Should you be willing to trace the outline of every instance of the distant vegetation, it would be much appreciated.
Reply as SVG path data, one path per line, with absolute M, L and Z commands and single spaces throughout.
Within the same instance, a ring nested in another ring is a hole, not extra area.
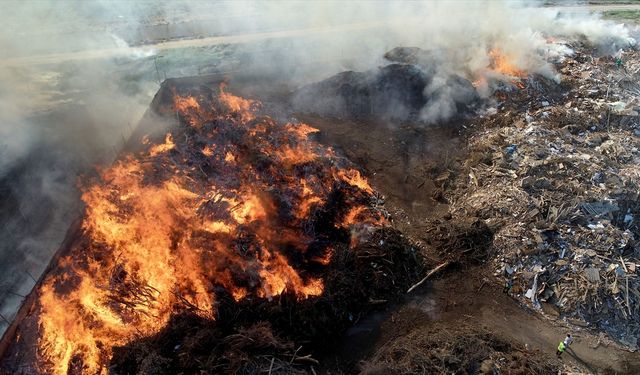
M 575 2 L 577 1 L 570 2 L 572 1 L 556 0 L 547 0 L 542 2 L 543 5 L 548 6 L 561 6 L 582 5 L 586 4 L 591 5 L 613 5 L 636 4 L 640 4 L 640 0 L 591 0 L 583 1 Z
M 640 0 L 591 0 L 586 2 L 589 4 L 596 5 L 619 4 L 640 4 Z
M 640 23 L 640 10 L 612 10 L 603 12 L 603 17 L 609 19 L 618 21 L 622 21 L 630 23 Z

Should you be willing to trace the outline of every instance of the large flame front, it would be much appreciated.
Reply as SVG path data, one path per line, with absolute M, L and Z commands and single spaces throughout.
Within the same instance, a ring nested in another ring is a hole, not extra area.
M 124 158 L 101 172 L 101 181 L 85 189 L 86 215 L 83 222 L 83 238 L 59 264 L 57 271 L 46 278 L 39 292 L 39 320 L 38 367 L 44 373 L 106 373 L 113 347 L 159 331 L 174 313 L 189 310 L 205 318 L 215 319 L 215 288 L 225 288 L 237 301 L 250 296 L 269 299 L 288 290 L 300 299 L 323 293 L 322 274 L 305 271 L 304 264 L 315 264 L 316 271 L 329 264 L 332 246 L 314 243 L 314 214 L 323 210 L 326 205 L 340 206 L 330 218 L 336 230 L 347 230 L 355 224 L 383 225 L 385 221 L 380 212 L 367 205 L 373 191 L 365 179 L 332 151 L 309 139 L 316 129 L 303 124 L 280 124 L 256 113 L 259 103 L 226 93 L 222 88 L 218 97 L 175 95 L 172 111 L 184 123 L 166 135 L 163 143 L 154 144 L 145 138 L 145 151 Z

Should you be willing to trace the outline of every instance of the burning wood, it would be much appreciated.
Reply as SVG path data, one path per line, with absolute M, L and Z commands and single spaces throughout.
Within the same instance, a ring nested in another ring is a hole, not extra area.
M 143 150 L 123 157 L 112 166 L 101 171 L 99 180 L 84 188 L 83 198 L 86 208 L 81 238 L 59 262 L 58 269 L 48 275 L 38 291 L 33 319 L 37 319 L 38 330 L 30 336 L 37 344 L 33 358 L 22 359 L 42 373 L 106 373 L 114 348 L 157 333 L 177 314 L 191 313 L 206 321 L 219 320 L 220 291 L 246 306 L 257 301 L 268 302 L 284 293 L 299 302 L 326 293 L 326 271 L 334 268 L 334 254 L 357 250 L 358 241 L 387 225 L 384 213 L 372 204 L 375 193 L 359 172 L 331 149 L 320 145 L 309 137 L 318 130 L 303 124 L 281 124 L 259 113 L 260 103 L 229 94 L 221 86 L 219 92 L 203 88 L 186 93 L 173 89 L 173 104 L 164 108 L 165 115 L 178 117 L 180 124 L 172 129 L 158 143 L 146 136 L 142 141 Z M 377 269 L 372 273 L 381 280 L 392 277 Z M 389 256 L 386 252 L 367 250 L 383 258 Z

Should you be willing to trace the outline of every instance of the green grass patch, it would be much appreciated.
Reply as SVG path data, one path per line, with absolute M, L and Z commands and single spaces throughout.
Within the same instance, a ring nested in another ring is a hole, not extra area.
M 603 18 L 619 21 L 623 21 L 633 23 L 640 23 L 640 10 L 611 10 L 603 12 Z
M 611 5 L 611 4 L 615 5 L 632 4 L 639 4 L 640 0 L 591 0 L 586 2 L 590 5 Z

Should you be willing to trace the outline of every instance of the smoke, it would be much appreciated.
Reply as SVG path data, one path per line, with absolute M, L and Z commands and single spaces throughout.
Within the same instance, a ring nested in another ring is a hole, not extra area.
M 0 1 L 0 20 L 4 30 L 0 37 L 0 220 L 3 224 L 0 263 L 5 266 L 0 277 L 0 312 L 11 317 L 21 294 L 26 294 L 33 284 L 30 274 L 37 278 L 65 235 L 65 230 L 80 210 L 78 176 L 86 175 L 97 164 L 107 163 L 114 157 L 146 109 L 162 78 L 222 72 L 250 72 L 252 77 L 268 77 L 289 87 L 299 87 L 346 70 L 367 71 L 389 63 L 382 55 L 397 46 L 414 46 L 425 52 L 412 62 L 425 77 L 412 73 L 410 82 L 424 82 L 420 89 L 429 102 L 420 104 L 418 116 L 426 123 L 445 121 L 455 115 L 464 104 L 491 91 L 490 82 L 510 79 L 490 69 L 492 60 L 488 52 L 497 48 L 515 68 L 557 80 L 561 78 L 550 63 L 573 53 L 565 40 L 584 38 L 610 55 L 634 42 L 628 29 L 589 15 L 560 15 L 558 10 L 527 7 L 537 3 L 486 1 L 434 1 L 422 2 L 370 1 L 284 1 L 272 2 L 214 1 L 51 1 Z M 409 108 L 400 99 L 385 103 L 395 117 Z M 311 95 L 307 100 L 334 105 L 339 98 L 321 98 Z M 475 92 L 468 82 L 479 77 L 487 81 Z
M 109 162 L 144 112 L 157 85 L 143 80 L 132 82 L 127 80 L 128 70 L 140 57 L 135 56 L 136 50 L 120 43 L 105 30 L 98 28 L 100 16 L 87 14 L 86 2 L 6 2 L 0 2 L 0 20 L 4 30 L 0 36 L 0 239 L 0 314 L 10 320 L 23 297 L 27 294 L 61 243 L 70 224 L 79 214 L 81 207 L 78 188 L 79 176 L 89 174 L 95 165 Z M 86 59 L 65 59 L 65 54 L 106 48 L 120 52 L 116 58 Z M 4 320 L 0 320 L 0 334 L 6 327 Z
M 455 103 L 468 103 L 469 96 L 461 92 L 459 87 L 445 84 L 447 77 L 455 76 L 474 81 L 480 95 L 486 97 L 498 85 L 511 81 L 520 74 L 537 74 L 557 82 L 561 81 L 561 75 L 554 69 L 552 64 L 574 54 L 569 44 L 579 39 L 583 39 L 598 48 L 602 54 L 614 55 L 619 49 L 636 45 L 627 28 L 601 19 L 596 15 L 586 13 L 578 14 L 561 14 L 558 9 L 527 6 L 532 4 L 512 2 L 458 2 L 451 4 L 441 2 L 432 4 L 432 8 L 420 18 L 424 26 L 418 38 L 409 42 L 423 49 L 436 52 L 437 58 L 417 63 L 430 64 L 437 67 L 432 82 L 424 89 L 424 94 L 430 99 L 421 112 L 420 119 L 427 123 L 437 123 L 453 117 L 457 113 Z M 408 29 L 421 27 L 415 24 Z
M 377 66 L 390 63 L 379 58 L 386 52 L 398 46 L 417 47 L 409 60 L 397 54 L 385 55 L 393 62 L 410 63 L 421 67 L 429 80 L 423 92 L 427 101 L 419 116 L 420 120 L 426 123 L 436 123 L 448 120 L 459 113 L 460 106 L 472 100 L 464 85 L 456 85 L 462 78 L 474 83 L 480 96 L 487 97 L 495 87 L 510 82 L 519 75 L 538 74 L 548 79 L 558 82 L 563 78 L 554 68 L 552 64 L 574 54 L 571 44 L 580 39 L 595 46 L 601 54 L 613 55 L 622 48 L 628 48 L 636 44 L 630 30 L 623 25 L 604 20 L 595 15 L 584 12 L 563 14 L 558 8 L 540 8 L 538 3 L 527 2 L 473 1 L 430 1 L 425 3 L 377 3 L 384 11 L 375 13 L 385 15 L 381 31 L 370 31 L 368 37 L 362 39 L 345 36 L 339 41 L 342 49 L 354 52 L 352 64 L 354 70 L 373 69 L 369 72 L 373 79 L 380 76 Z M 300 108 L 317 107 L 317 99 L 298 94 L 295 104 Z

